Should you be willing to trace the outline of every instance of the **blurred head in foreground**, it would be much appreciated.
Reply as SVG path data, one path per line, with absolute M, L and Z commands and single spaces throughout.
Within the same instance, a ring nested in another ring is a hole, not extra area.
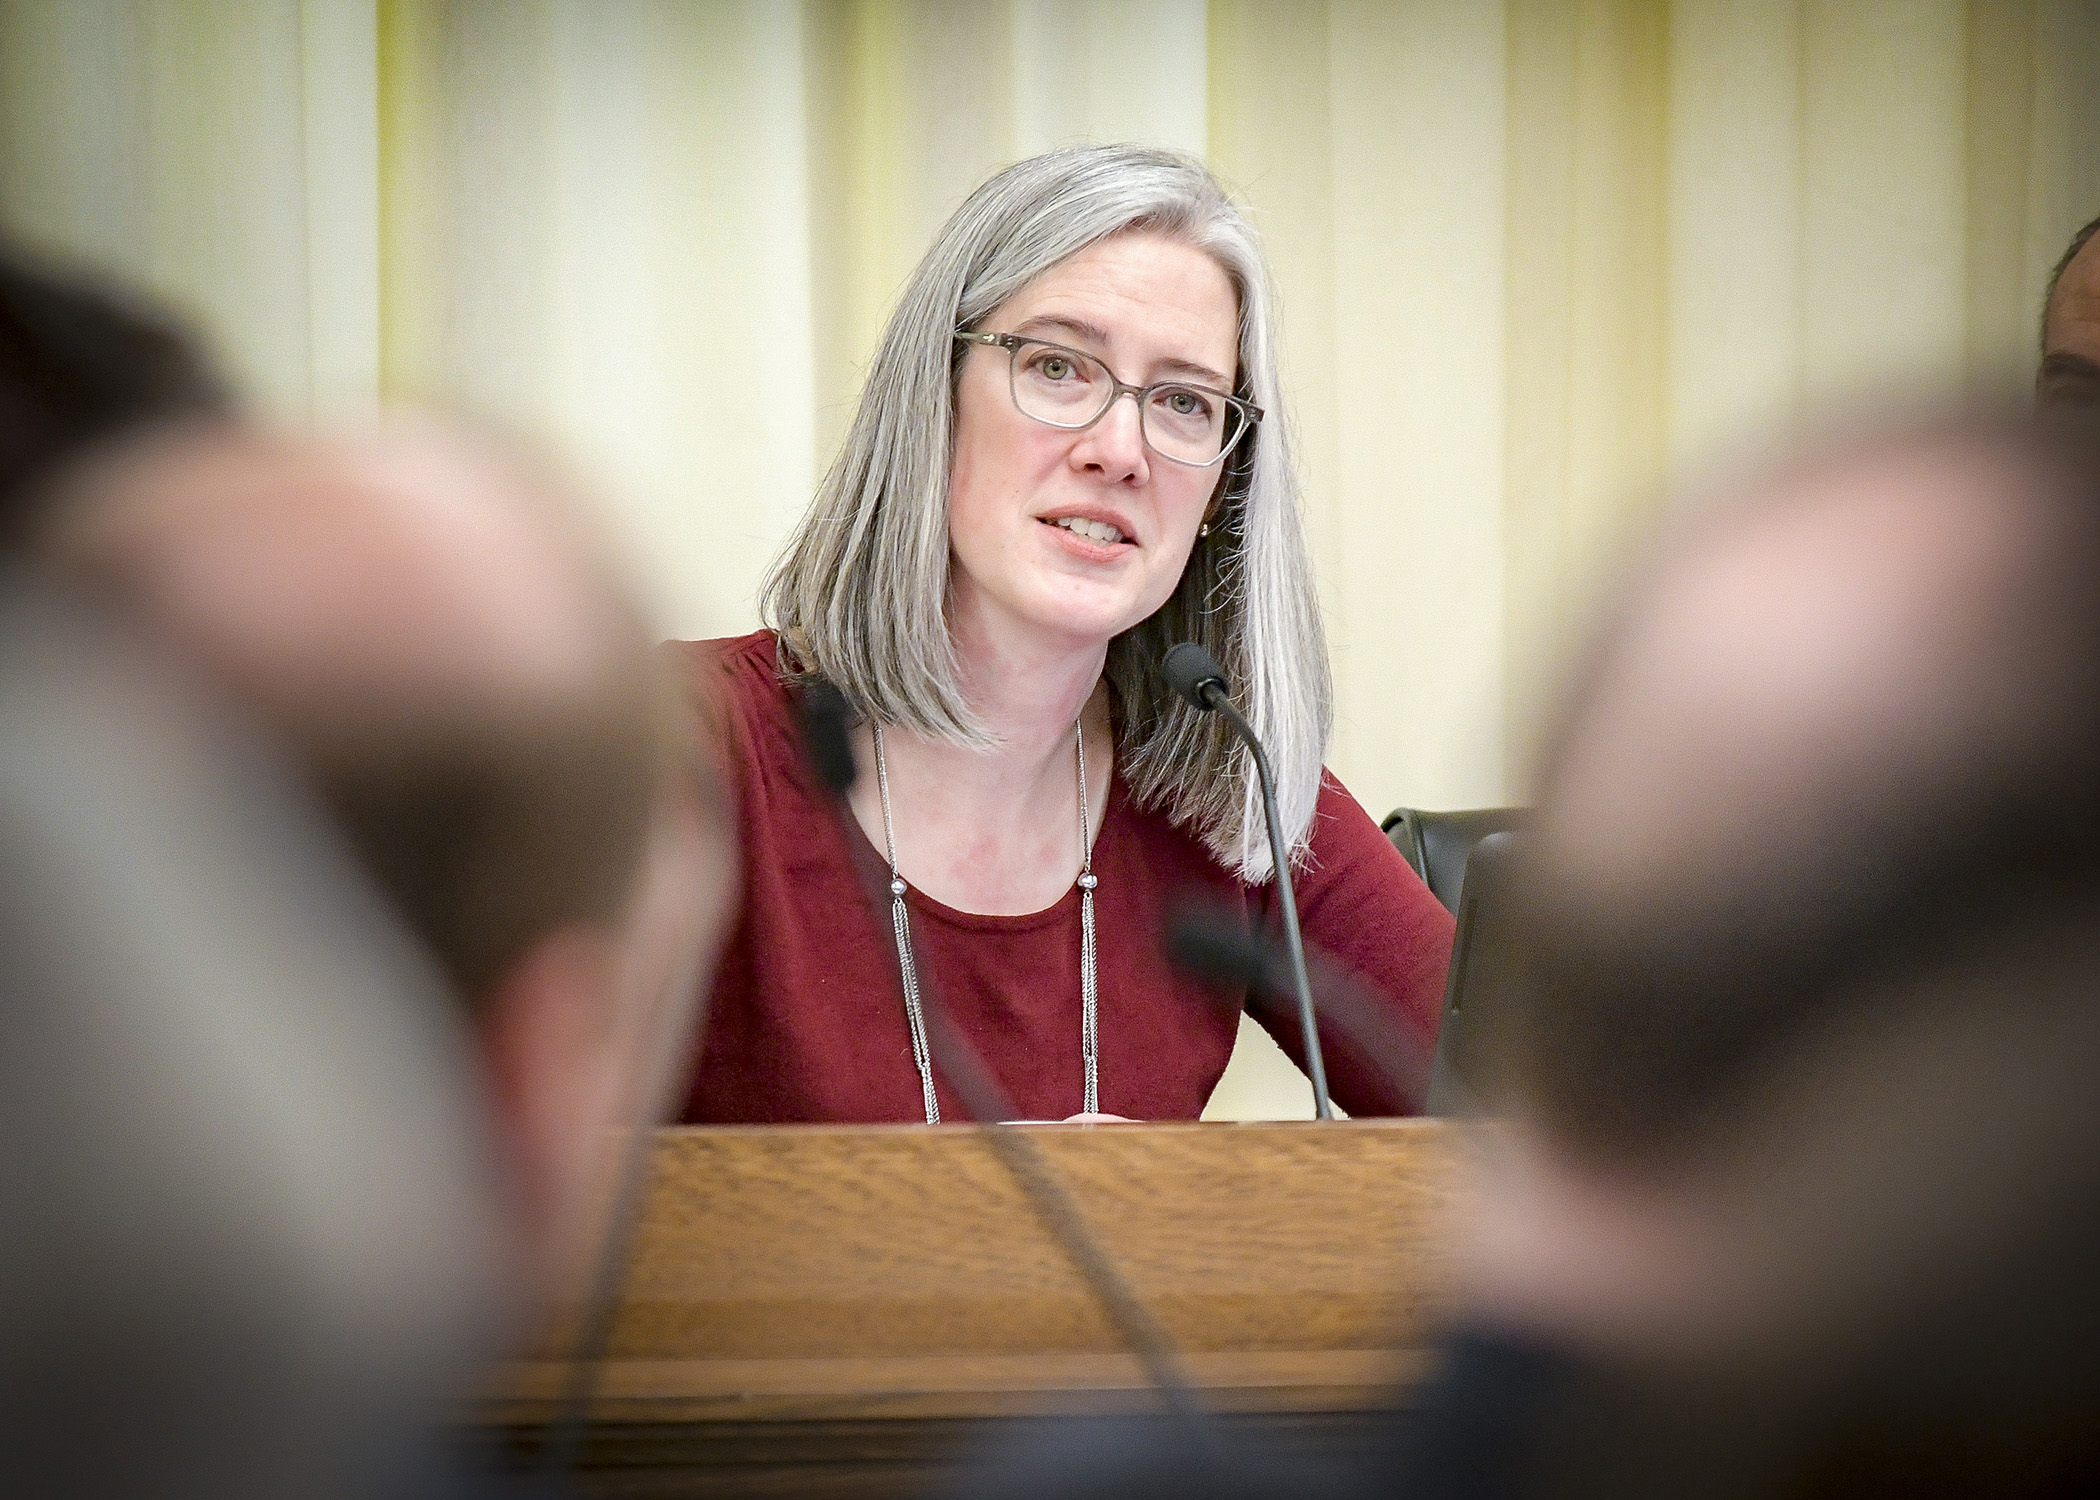
M 13 550 L 34 530 L 52 481 L 72 461 L 99 446 L 158 426 L 222 419 L 232 407 L 229 394 L 203 357 L 179 332 L 116 292 L 35 271 L 10 254 L 0 253 L 0 554 Z
M 2044 302 L 2041 345 L 2042 361 L 2037 377 L 2036 396 L 2043 407 L 2100 409 L 2100 234 L 2100 217 L 2078 230 L 2052 273 Z
M 1863 430 L 1722 483 L 1621 601 L 1548 744 L 1526 886 L 1531 988 L 1505 1038 L 1499 1104 L 1515 1120 L 1505 1174 L 1487 1190 L 1478 1257 L 1482 1315 L 1580 1357 L 1584 1369 L 1542 1429 L 1537 1492 L 2083 1494 L 2100 1476 L 2100 1290 L 2089 1270 L 2100 1214 L 2100 1122 L 2090 1092 L 2100 1052 L 2100 458 L 2088 436 L 2004 416 L 1957 414 Z
M 641 1123 L 658 1106 L 725 913 L 733 875 L 713 773 L 657 672 L 646 627 L 566 500 L 540 469 L 497 442 L 416 421 L 329 442 L 223 431 L 178 433 L 134 445 L 76 473 L 40 550 L 50 573 L 163 646 L 274 743 L 330 813 L 351 851 L 435 960 L 472 1022 L 522 1284 L 540 1297 L 571 1289 L 606 1227 L 619 1127 Z

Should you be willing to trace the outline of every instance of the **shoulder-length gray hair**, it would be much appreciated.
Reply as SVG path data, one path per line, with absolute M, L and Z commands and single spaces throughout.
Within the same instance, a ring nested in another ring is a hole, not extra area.
M 1065 147 L 1009 166 L 978 187 L 945 225 L 910 280 L 881 338 L 844 448 L 766 581 L 761 609 L 782 640 L 787 669 L 827 677 L 865 714 L 965 746 L 992 743 L 962 689 L 946 617 L 950 561 L 949 496 L 956 383 L 968 346 L 953 341 L 1047 270 L 1106 237 L 1137 229 L 1170 235 L 1213 256 L 1234 284 L 1239 303 L 1238 392 L 1268 414 L 1223 467 L 1221 501 L 1174 594 L 1155 614 L 1110 642 L 1104 670 L 1113 694 L 1119 766 L 1134 802 L 1196 832 L 1224 866 L 1252 883 L 1268 878 L 1272 865 L 1253 767 L 1219 716 L 1200 714 L 1168 690 L 1156 664 L 1177 640 L 1198 640 L 1219 661 L 1276 767 L 1281 818 L 1296 861 L 1307 846 L 1332 711 L 1330 681 L 1313 579 L 1301 527 L 1298 481 L 1278 392 L 1271 296 L 1253 229 L 1201 161 L 1181 152 L 1134 145 Z

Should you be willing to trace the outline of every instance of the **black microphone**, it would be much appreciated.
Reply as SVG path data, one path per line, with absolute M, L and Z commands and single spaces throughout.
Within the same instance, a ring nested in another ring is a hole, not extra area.
M 1278 888 L 1288 957 L 1318 1119 L 1331 1120 L 1333 1115 L 1303 949 L 1288 854 L 1277 810 L 1272 767 L 1261 742 L 1232 701 L 1224 671 L 1200 644 L 1185 641 L 1168 649 L 1160 663 L 1168 683 L 1200 712 L 1220 712 L 1244 742 L 1255 761 Z
M 825 678 L 813 678 L 802 684 L 795 700 L 808 759 L 822 786 L 834 799 L 846 797 L 858 776 L 851 738 L 852 709 L 842 692 Z
M 1211 711 L 1221 699 L 1229 701 L 1224 671 L 1202 646 L 1194 642 L 1183 642 L 1169 648 L 1163 656 L 1161 665 L 1168 682 L 1175 692 L 1189 701 L 1200 711 Z

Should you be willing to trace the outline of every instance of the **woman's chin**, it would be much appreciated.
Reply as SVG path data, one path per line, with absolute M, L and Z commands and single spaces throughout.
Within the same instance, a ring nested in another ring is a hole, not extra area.
M 1047 639 L 1054 638 L 1069 641 L 1075 647 L 1102 649 L 1113 639 L 1144 619 L 1151 611 L 1136 613 L 1124 608 L 1092 610 L 1047 610 L 1033 616 L 1029 622 Z
M 1164 600 L 1145 599 L 1133 588 L 1038 574 L 1024 578 L 1008 576 L 1002 587 L 966 586 L 951 593 L 949 619 L 960 647 L 970 652 L 972 641 L 1014 640 L 1017 636 L 1064 650 L 1104 649 L 1107 643 L 1153 614 Z

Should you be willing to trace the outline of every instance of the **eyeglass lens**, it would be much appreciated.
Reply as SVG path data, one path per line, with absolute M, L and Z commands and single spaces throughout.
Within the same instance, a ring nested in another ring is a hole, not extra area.
M 1013 349 L 1012 394 L 1021 413 L 1052 426 L 1082 428 L 1098 418 L 1115 397 L 1116 381 L 1104 364 L 1082 353 L 1053 346 L 1023 344 Z M 1156 451 L 1175 461 L 1207 466 L 1236 441 L 1246 418 L 1238 407 L 1199 387 L 1170 384 L 1153 387 L 1139 403 L 1144 440 Z

